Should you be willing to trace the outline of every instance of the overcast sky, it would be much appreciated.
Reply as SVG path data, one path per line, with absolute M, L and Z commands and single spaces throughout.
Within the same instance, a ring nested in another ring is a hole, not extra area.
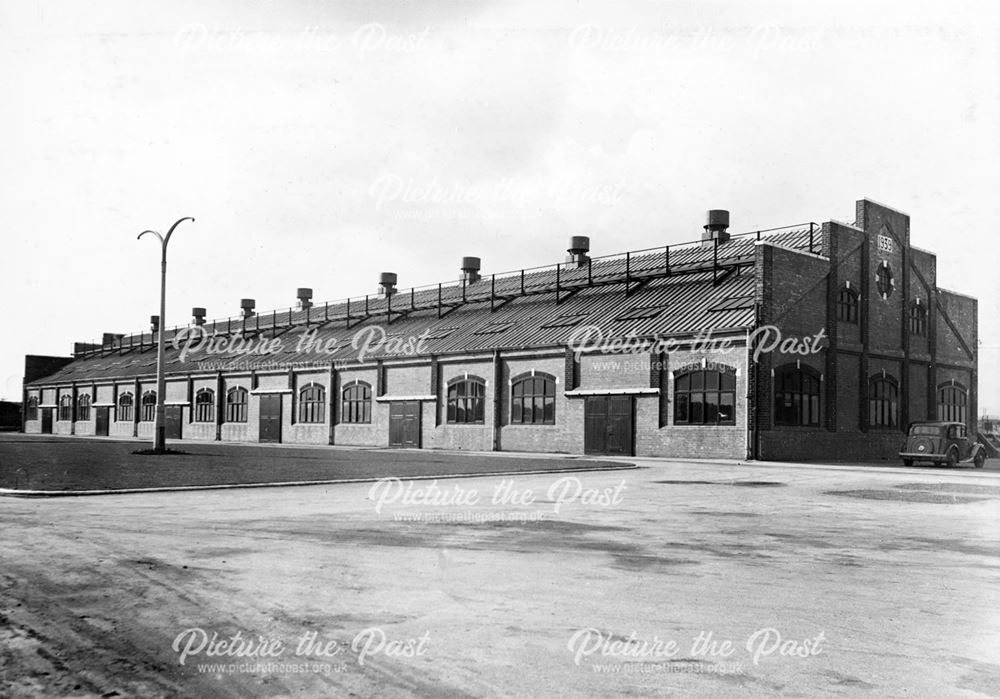
M 183 215 L 197 218 L 179 227 L 170 246 L 168 325 L 187 322 L 191 306 L 207 306 L 209 318 L 235 315 L 242 297 L 254 297 L 260 310 L 293 305 L 297 286 L 312 286 L 319 302 L 375 291 L 378 271 L 397 271 L 401 287 L 454 279 L 461 255 L 479 255 L 486 273 L 561 261 L 569 235 L 589 235 L 596 255 L 696 239 L 706 208 L 730 208 L 733 232 L 811 221 L 854 220 L 854 201 L 865 196 L 910 213 L 912 244 L 938 253 L 939 284 L 980 298 L 980 406 L 1000 413 L 1000 231 L 1000 21 L 995 2 L 747 2 L 374 2 L 0 1 L 0 6 L 0 210 L 4 226 L 0 276 L 5 341 L 0 344 L 0 396 L 19 401 L 24 354 L 69 354 L 73 342 L 144 328 L 158 308 L 158 248 L 151 239 L 135 240 L 144 228 L 163 230 Z

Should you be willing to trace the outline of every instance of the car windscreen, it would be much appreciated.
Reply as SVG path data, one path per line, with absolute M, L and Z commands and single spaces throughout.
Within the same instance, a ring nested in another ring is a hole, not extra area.
M 933 425 L 913 425 L 910 430 L 910 435 L 924 435 L 937 436 L 941 434 L 941 427 Z

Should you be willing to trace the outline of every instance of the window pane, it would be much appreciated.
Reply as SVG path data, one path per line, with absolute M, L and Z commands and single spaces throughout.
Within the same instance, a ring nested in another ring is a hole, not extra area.
M 690 416 L 689 403 L 690 395 L 687 393 L 675 393 L 675 408 L 674 419 L 675 423 L 685 423 L 689 422 Z
M 734 372 L 726 372 L 721 375 L 720 389 L 725 390 L 733 391 L 736 387 L 736 376 Z
M 544 415 L 545 422 L 550 423 L 554 423 L 555 419 L 555 398 L 551 395 L 545 396 Z
M 704 399 L 704 394 L 700 392 L 692 392 L 690 400 L 691 401 L 690 410 L 690 422 L 694 424 L 703 424 L 705 416 Z
M 702 389 L 704 386 L 704 372 L 698 371 L 690 374 L 691 384 L 691 389 L 694 390 Z
M 719 405 L 719 420 L 720 424 L 735 424 L 735 393 L 721 393 Z
M 720 379 L 719 372 L 714 371 L 705 372 L 705 386 L 706 390 L 717 390 L 719 387 L 719 381 Z
M 718 423 L 718 393 L 713 391 L 705 393 L 705 407 L 704 422 L 708 424 Z

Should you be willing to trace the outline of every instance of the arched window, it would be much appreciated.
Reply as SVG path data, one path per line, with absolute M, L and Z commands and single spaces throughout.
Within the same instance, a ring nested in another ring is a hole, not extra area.
M 149 422 L 155 420 L 155 413 L 157 398 L 155 391 L 148 391 L 142 394 L 140 421 L 145 422 Z
M 875 427 L 896 427 L 898 423 L 898 385 L 895 379 L 890 376 L 877 375 L 869 380 L 869 425 Z
M 555 424 L 555 393 L 556 385 L 555 378 L 548 374 L 536 373 L 515 377 L 512 382 L 511 417 L 511 424 Z
M 248 393 L 246 389 L 241 387 L 233 387 L 227 392 L 226 411 L 226 421 L 231 422 L 242 423 L 247 422 L 247 413 Z
M 447 422 L 454 424 L 469 424 L 484 423 L 485 403 L 485 381 L 477 376 L 450 380 L 447 391 Z
M 820 376 L 816 371 L 808 367 L 798 367 L 794 365 L 787 365 L 776 370 L 774 378 L 774 394 L 775 398 L 774 411 L 774 423 L 779 426 L 820 426 Z
M 943 421 L 950 421 L 966 423 L 968 415 L 967 411 L 968 397 L 968 391 L 962 386 L 958 384 L 947 384 L 938 389 L 937 418 Z
M 77 421 L 90 421 L 91 398 L 90 394 L 79 394 L 77 401 Z
M 839 292 L 837 302 L 837 319 L 841 322 L 856 324 L 858 323 L 858 293 L 849 287 L 845 287 Z
M 674 423 L 681 425 L 735 425 L 735 400 L 736 380 L 735 371 L 701 370 L 694 370 L 678 374 L 674 381 Z
M 909 329 L 911 334 L 922 336 L 927 336 L 927 313 L 926 306 L 922 304 L 918 298 L 910 307 L 909 320 Z
M 369 384 L 359 381 L 355 381 L 343 387 L 342 399 L 341 422 L 346 423 L 371 423 L 371 388 Z
M 299 390 L 299 422 L 304 423 L 323 423 L 325 416 L 325 388 L 321 385 L 314 383 L 310 383 Z
M 214 422 L 215 417 L 214 414 L 215 410 L 214 401 L 214 391 L 207 388 L 202 388 L 197 391 L 195 401 L 195 405 L 194 422 Z
M 70 395 L 65 394 L 60 397 L 59 406 L 59 415 L 58 419 L 61 421 L 72 421 L 72 399 Z
M 133 421 L 133 395 L 127 392 L 119 395 L 118 400 L 118 405 L 116 413 L 116 421 Z
M 26 420 L 32 421 L 38 419 L 38 398 L 35 396 L 29 396 L 26 407 Z

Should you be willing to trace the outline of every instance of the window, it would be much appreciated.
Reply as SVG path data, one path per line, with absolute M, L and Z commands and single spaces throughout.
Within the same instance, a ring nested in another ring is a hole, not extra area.
M 553 376 L 546 374 L 537 373 L 514 379 L 512 385 L 511 416 L 511 424 L 555 424 L 555 393 L 556 383 Z
M 147 422 L 155 420 L 155 413 L 157 398 L 155 391 L 147 391 L 142 395 L 140 421 Z
M 910 306 L 909 323 L 910 333 L 921 336 L 926 336 L 927 332 L 927 315 L 926 306 L 922 304 L 918 300 Z
M 425 332 L 428 334 L 422 336 L 426 340 L 442 339 L 447 337 L 458 328 L 456 327 L 445 327 L 443 328 L 431 329 Z
M 322 385 L 311 383 L 301 389 L 299 393 L 299 422 L 304 423 L 323 423 L 325 416 L 325 390 Z
M 32 396 L 28 398 L 26 409 L 26 420 L 38 420 L 38 397 Z
M 484 423 L 485 393 L 485 381 L 474 376 L 461 379 L 455 379 L 449 383 L 447 395 L 447 422 L 455 424 L 467 424 Z
M 214 422 L 215 417 L 214 414 L 215 410 L 214 401 L 214 391 L 210 389 L 204 388 L 197 391 L 195 401 L 195 407 L 194 422 Z
M 82 394 L 78 396 L 77 405 L 77 421 L 90 421 L 91 401 L 91 396 L 88 394 Z
M 480 328 L 473 332 L 474 335 L 482 335 L 497 334 L 505 332 L 514 326 L 515 322 L 494 322 Z
M 898 390 L 896 381 L 892 377 L 884 376 L 878 376 L 871 379 L 869 383 L 869 425 L 876 427 L 896 427 L 898 423 L 897 419 L 898 399 Z
M 776 371 L 774 393 L 775 397 L 774 420 L 777 426 L 820 426 L 820 378 L 817 372 L 807 367 L 797 367 L 791 364 Z
M 356 381 L 344 387 L 342 394 L 342 402 L 341 421 L 345 423 L 371 423 L 371 387 L 367 383 Z
M 72 399 L 70 395 L 66 394 L 66 395 L 61 396 L 59 403 L 59 415 L 58 420 L 63 421 L 72 421 Z
M 118 404 L 116 417 L 117 421 L 132 421 L 133 417 L 133 395 L 130 393 L 121 393 L 118 398 Z
M 959 385 L 948 385 L 938 389 L 937 419 L 941 420 L 967 423 L 967 412 L 968 394 L 966 389 Z
M 837 302 L 837 321 L 855 324 L 858 324 L 858 295 L 852 288 L 846 287 L 839 292 Z
M 755 303 L 755 299 L 754 295 L 744 295 L 742 296 L 728 297 L 720 301 L 708 309 L 711 312 L 715 312 L 750 309 L 754 308 Z
M 736 380 L 735 371 L 697 370 L 677 375 L 674 384 L 674 423 L 682 425 L 735 425 L 735 402 Z
M 892 293 L 894 285 L 893 276 L 892 272 L 887 262 L 881 262 L 876 271 L 876 287 L 879 294 L 885 299 L 889 297 Z
M 247 422 L 247 412 L 248 394 L 247 390 L 241 387 L 234 387 L 228 391 L 226 405 L 226 421 L 240 423 Z

